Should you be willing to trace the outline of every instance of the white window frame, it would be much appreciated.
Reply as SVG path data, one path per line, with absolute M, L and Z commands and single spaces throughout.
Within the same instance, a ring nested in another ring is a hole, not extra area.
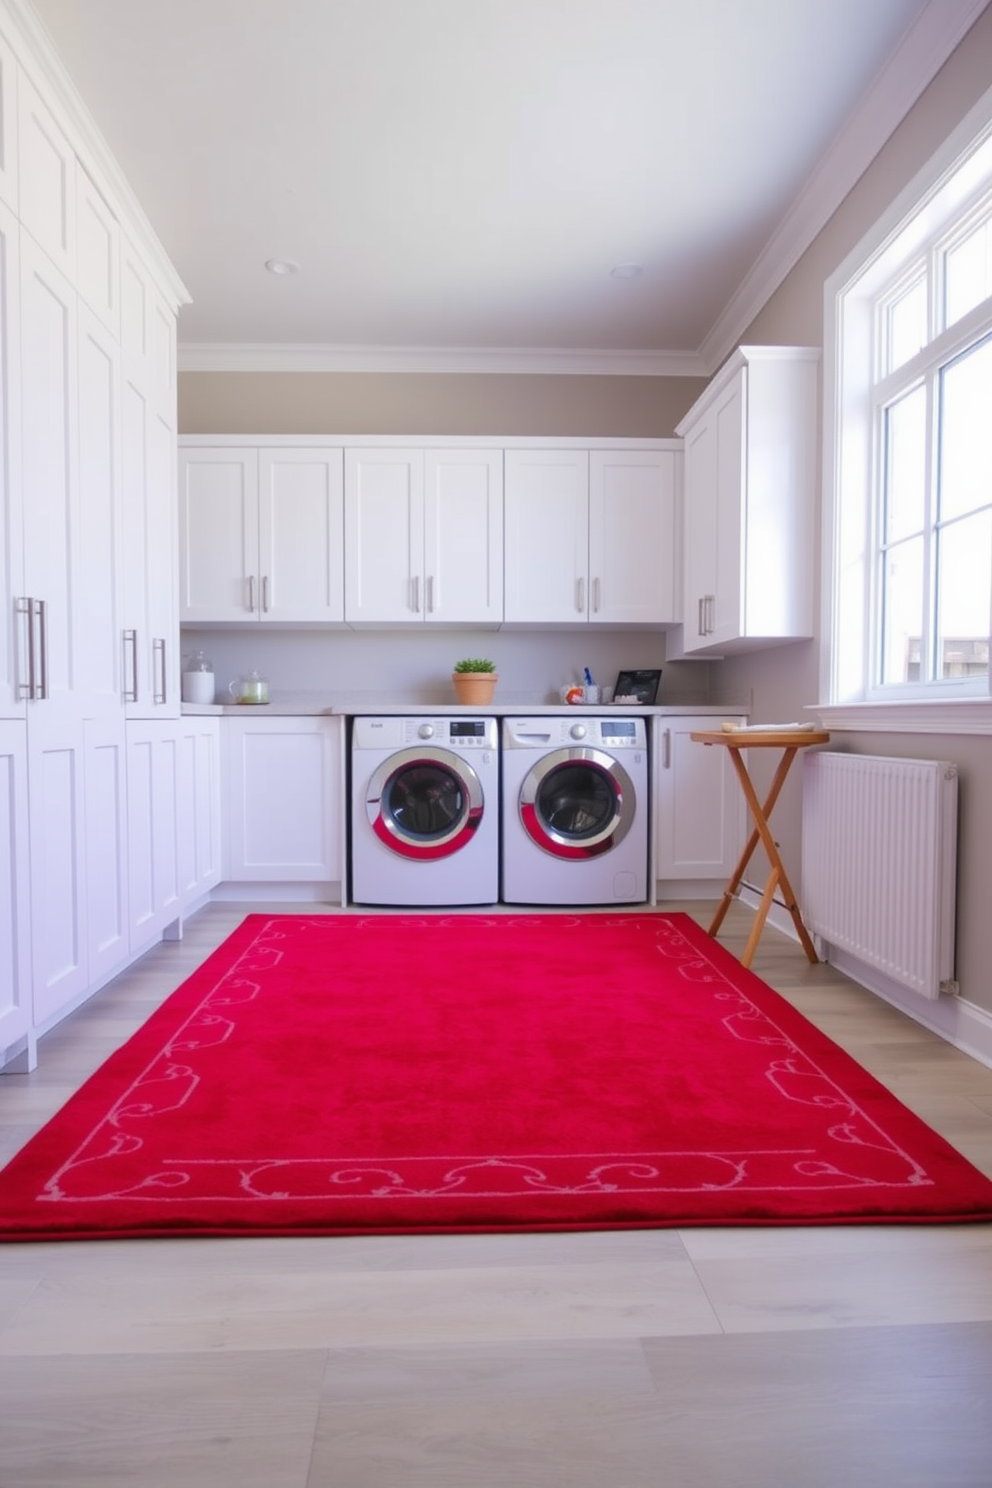
M 819 715 L 827 728 L 929 733 L 992 733 L 992 676 L 969 682 L 943 681 L 924 687 L 886 688 L 881 698 L 871 688 L 871 647 L 874 640 L 872 523 L 874 510 L 872 358 L 876 347 L 874 319 L 879 298 L 941 236 L 946 236 L 992 180 L 992 92 L 991 88 L 826 282 L 824 313 L 824 430 L 821 664 Z M 966 343 L 990 316 L 988 300 L 938 339 L 941 349 Z M 922 356 L 932 356 L 933 344 Z

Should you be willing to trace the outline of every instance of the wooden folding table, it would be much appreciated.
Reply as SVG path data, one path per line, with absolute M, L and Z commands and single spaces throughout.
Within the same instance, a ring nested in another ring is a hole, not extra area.
M 813 730 L 754 730 L 691 732 L 691 740 L 707 745 L 728 748 L 754 823 L 754 827 L 707 933 L 716 936 L 732 900 L 737 895 L 747 866 L 760 840 L 770 862 L 770 871 L 741 961 L 746 968 L 750 966 L 776 891 L 780 887 L 784 903 L 791 916 L 801 943 L 809 960 L 816 964 L 818 957 L 801 917 L 794 893 L 769 826 L 769 819 L 793 761 L 800 749 L 829 742 L 830 733 Z M 770 789 L 763 803 L 759 798 L 741 753 L 753 748 L 777 748 L 783 751 Z

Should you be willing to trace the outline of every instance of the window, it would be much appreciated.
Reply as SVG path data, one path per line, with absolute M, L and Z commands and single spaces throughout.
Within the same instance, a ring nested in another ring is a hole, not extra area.
M 825 408 L 825 701 L 837 705 L 929 704 L 991 698 L 989 644 L 992 627 L 992 92 L 826 286 Z

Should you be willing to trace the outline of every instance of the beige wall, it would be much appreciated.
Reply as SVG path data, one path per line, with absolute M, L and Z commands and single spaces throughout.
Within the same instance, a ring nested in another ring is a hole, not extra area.
M 365 434 L 668 437 L 705 386 L 705 379 L 613 376 L 474 374 L 192 373 L 180 374 L 178 415 L 180 433 Z

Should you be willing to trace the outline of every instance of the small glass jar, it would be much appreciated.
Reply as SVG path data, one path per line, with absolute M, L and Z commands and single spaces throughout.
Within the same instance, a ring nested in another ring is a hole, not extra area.
M 182 682 L 182 698 L 185 703 L 204 705 L 213 705 L 215 697 L 215 677 L 212 663 L 202 650 L 196 650 L 185 659 L 183 667 Z

